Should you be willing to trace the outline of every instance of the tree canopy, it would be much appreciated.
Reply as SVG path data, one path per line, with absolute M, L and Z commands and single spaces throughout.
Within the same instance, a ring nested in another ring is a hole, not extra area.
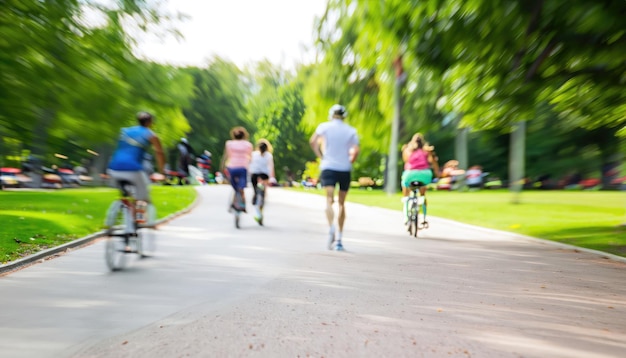
M 478 0 L 462 1 L 410 1 L 394 0 L 382 2 L 356 1 L 331 1 L 324 29 L 337 29 L 328 37 L 342 49 L 343 61 L 350 57 L 363 71 L 379 65 L 389 69 L 392 61 L 401 53 L 410 76 L 423 71 L 432 71 L 443 86 L 438 106 L 448 112 L 462 113 L 465 124 L 480 128 L 504 128 L 516 121 L 535 118 L 538 103 L 547 102 L 560 118 L 579 126 L 589 128 L 623 125 L 626 121 L 626 94 L 623 90 L 626 79 L 626 31 L 623 19 L 626 14 L 626 3 L 618 0 L 591 3 L 583 0 L 571 1 Z M 332 57 L 336 51 L 326 55 Z
M 142 28 L 165 17 L 143 0 L 110 2 L 108 8 L 95 1 L 64 0 L 60 1 L 22 1 L 11 0 L 0 3 L 0 109 L 0 134 L 6 138 L 12 138 L 22 144 L 21 148 L 40 155 L 49 155 L 65 146 L 61 143 L 71 142 L 84 151 L 114 141 L 120 126 L 137 123 L 133 115 L 140 110 L 154 111 L 160 119 L 156 128 L 163 131 L 166 139 L 178 137 L 190 128 L 181 112 L 191 94 L 191 80 L 168 66 L 142 61 L 133 56 L 133 39 L 126 32 L 122 24 L 132 22 Z M 93 24 L 86 20 L 86 13 L 98 15 L 101 20 Z

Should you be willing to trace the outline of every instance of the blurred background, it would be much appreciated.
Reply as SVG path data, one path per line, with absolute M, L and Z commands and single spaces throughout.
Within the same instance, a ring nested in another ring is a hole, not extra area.
M 607 189 L 624 187 L 626 171 L 626 1 L 550 0 L 385 1 L 353 0 L 318 1 L 318 7 L 305 7 L 311 39 L 304 38 L 294 61 L 263 58 L 243 63 L 207 48 L 201 61 L 168 61 L 151 56 L 145 39 L 205 39 L 207 44 L 235 33 L 239 51 L 256 50 L 242 42 L 248 37 L 275 53 L 294 44 L 276 34 L 296 32 L 288 2 L 233 1 L 242 14 L 199 0 L 206 8 L 184 13 L 192 1 L 122 0 L 7 0 L 0 3 L 0 167 L 29 172 L 64 168 L 97 179 L 104 172 L 121 126 L 135 125 L 135 113 L 144 109 L 156 115 L 155 129 L 165 146 L 170 167 L 176 168 L 176 145 L 185 136 L 197 155 L 210 150 L 215 173 L 230 129 L 241 124 L 251 132 L 253 141 L 265 137 L 273 144 L 278 180 L 286 184 L 318 176 L 318 168 L 307 141 L 316 125 L 326 120 L 329 107 L 338 102 L 348 107 L 348 123 L 356 127 L 361 137 L 361 153 L 352 177 L 372 179 L 371 184 L 395 191 L 401 169 L 400 147 L 417 132 L 422 132 L 438 154 L 440 165 L 456 159 L 461 170 L 477 165 L 503 186 L 552 189 L 578 185 Z M 195 25 L 202 10 L 238 25 L 205 31 Z M 265 27 L 275 29 L 263 39 L 257 37 Z

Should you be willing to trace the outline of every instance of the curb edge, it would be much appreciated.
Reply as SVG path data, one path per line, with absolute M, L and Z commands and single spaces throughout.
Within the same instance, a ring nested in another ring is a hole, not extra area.
M 106 235 L 105 229 L 100 231 L 55 247 L 44 250 L 38 252 L 20 259 L 4 264 L 0 265 L 0 276 L 4 276 L 13 272 L 18 271 L 32 265 L 60 256 L 64 253 L 71 251 L 71 249 L 84 246 Z M 169 215 L 156 221 L 154 225 L 159 225 L 164 224 L 178 217 L 188 213 L 196 207 L 199 203 L 201 198 L 198 195 L 195 200 L 187 207 L 179 211 Z

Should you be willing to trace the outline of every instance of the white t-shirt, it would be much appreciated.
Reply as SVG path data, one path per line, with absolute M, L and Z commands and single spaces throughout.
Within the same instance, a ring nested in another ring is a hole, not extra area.
M 356 129 L 347 124 L 343 120 L 337 119 L 333 119 L 320 124 L 316 129 L 315 133 L 323 138 L 322 151 L 323 155 L 320 166 L 320 170 L 350 171 L 352 168 L 352 164 L 350 161 L 350 149 L 360 143 L 357 134 Z
M 269 176 L 271 174 L 273 167 L 273 157 L 271 153 L 267 151 L 263 154 L 259 151 L 255 151 L 252 153 L 251 162 L 249 168 L 249 173 L 254 174 L 265 174 Z

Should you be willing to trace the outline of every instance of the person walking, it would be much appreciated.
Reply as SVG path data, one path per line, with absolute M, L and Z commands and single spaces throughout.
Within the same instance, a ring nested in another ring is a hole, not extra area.
M 272 155 L 273 149 L 269 141 L 265 139 L 260 139 L 257 143 L 257 149 L 252 154 L 249 170 L 251 174 L 251 180 L 254 191 L 252 202 L 256 210 L 255 219 L 260 225 L 263 225 L 263 208 L 267 195 L 267 188 L 270 184 L 270 182 L 275 182 L 275 176 L 273 154 Z M 261 202 L 257 200 L 257 194 L 258 190 L 263 191 L 264 200 Z
M 321 159 L 320 167 L 321 171 L 321 184 L 326 192 L 326 207 L 325 211 L 329 226 L 328 249 L 340 251 L 344 250 L 342 238 L 346 215 L 345 204 L 346 197 L 350 186 L 352 165 L 359 154 L 359 140 L 356 129 L 344 122 L 348 112 L 345 107 L 339 104 L 334 104 L 329 111 L 329 121 L 319 124 L 310 140 L 310 145 L 317 157 Z M 339 184 L 337 226 L 335 226 L 335 214 L 333 208 L 335 193 L 335 186 Z
M 248 168 L 250 164 L 251 156 L 253 149 L 253 145 L 248 141 L 249 135 L 247 131 L 244 127 L 239 126 L 231 129 L 230 133 L 231 139 L 226 141 L 221 168 L 223 172 L 226 170 L 232 187 L 235 191 L 240 193 L 242 202 L 240 203 L 235 202 L 236 195 L 233 196 L 233 201 L 230 208 L 240 211 L 246 212 L 245 205 L 245 195 L 244 190 L 247 185 Z
M 177 149 L 179 153 L 178 163 L 179 181 L 179 185 L 188 184 L 190 181 L 190 173 L 189 166 L 193 165 L 195 153 L 193 149 L 186 138 L 181 138 L 180 142 L 177 145 Z

